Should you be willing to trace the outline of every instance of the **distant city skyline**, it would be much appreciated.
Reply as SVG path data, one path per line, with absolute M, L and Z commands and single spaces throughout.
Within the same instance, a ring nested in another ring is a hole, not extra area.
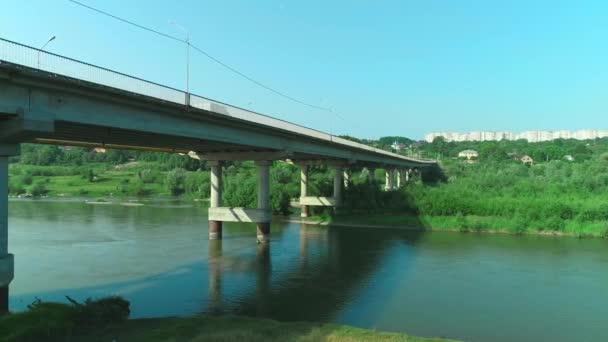
M 605 92 L 608 82 L 608 45 L 604 42 L 608 33 L 608 2 L 587 0 L 565 3 L 546 0 L 532 1 L 424 1 L 390 0 L 380 2 L 326 1 L 289 2 L 272 0 L 262 2 L 209 0 L 204 2 L 185 0 L 175 3 L 163 1 L 142 2 L 138 0 L 78 0 L 83 3 L 125 18 L 163 33 L 185 39 L 187 33 L 169 21 L 173 21 L 186 29 L 192 42 L 223 62 L 267 85 L 297 99 L 332 111 L 317 110 L 286 99 L 246 80 L 195 51 L 190 51 L 190 89 L 193 93 L 336 135 L 346 134 L 360 138 L 373 138 L 399 135 L 421 140 L 427 132 L 497 130 L 522 131 L 529 127 L 581 129 L 604 126 L 608 112 L 608 102 Z M 181 89 L 186 89 L 186 48 L 184 44 L 115 20 L 67 1 L 28 0 L 27 5 L 20 0 L 5 0 L 2 4 L 3 15 L 0 21 L 0 37 L 41 48 L 52 36 L 57 38 L 46 45 L 45 50 Z
M 447 142 L 478 141 L 486 141 L 515 140 L 525 139 L 530 142 L 536 142 L 549 141 L 559 139 L 568 139 L 587 140 L 608 137 L 608 129 L 604 130 L 590 129 L 585 129 L 576 131 L 564 130 L 557 130 L 553 131 L 545 130 L 531 130 L 518 133 L 503 131 L 478 131 L 465 133 L 451 132 L 428 133 L 425 137 L 425 141 L 431 142 L 438 137 L 443 137 Z

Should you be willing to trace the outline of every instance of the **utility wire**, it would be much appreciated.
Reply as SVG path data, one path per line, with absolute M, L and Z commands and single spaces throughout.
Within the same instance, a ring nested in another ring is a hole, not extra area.
M 162 36 L 173 40 L 182 42 L 187 43 L 185 40 L 169 35 L 133 22 L 119 17 L 109 13 L 90 6 L 75 0 L 67 0 L 73 3 L 81 6 L 98 13 L 110 17 L 128 24 L 142 29 Z
M 75 0 L 68 0 L 68 1 L 98 13 L 112 18 L 136 27 L 172 40 L 182 42 L 189 45 L 196 51 L 202 54 L 216 63 L 247 80 L 267 90 L 296 103 L 316 109 L 330 112 L 340 117 L 329 108 L 319 106 L 307 103 L 268 86 L 243 73 L 218 59 L 207 52 L 186 40 L 170 35 L 136 23 L 90 6 Z

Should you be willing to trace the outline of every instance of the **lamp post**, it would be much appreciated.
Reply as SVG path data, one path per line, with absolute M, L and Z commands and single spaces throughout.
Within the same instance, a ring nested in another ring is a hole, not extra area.
M 37 56 L 37 68 L 40 69 L 40 55 L 41 53 L 47 45 L 51 42 L 56 39 L 56 36 L 52 36 L 46 41 L 38 51 Z
M 185 39 L 186 47 L 186 97 L 185 102 L 186 106 L 189 106 L 190 99 L 189 86 L 189 61 L 190 39 L 190 35 L 188 30 L 176 22 L 172 20 L 168 23 L 175 26 L 181 30 L 186 34 L 186 41 Z

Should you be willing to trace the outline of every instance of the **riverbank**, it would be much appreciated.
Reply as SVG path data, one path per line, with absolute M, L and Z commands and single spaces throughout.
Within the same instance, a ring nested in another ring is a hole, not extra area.
M 416 216 L 400 214 L 380 213 L 382 214 L 356 214 L 325 216 L 315 216 L 300 220 L 292 221 L 316 225 L 351 226 L 349 227 L 402 229 L 424 231 L 445 231 L 464 232 L 510 234 L 521 234 L 563 236 L 582 238 L 603 238 L 608 239 L 608 222 L 586 222 L 582 223 L 575 220 L 564 220 L 563 228 L 559 230 L 543 227 L 541 223 L 529 222 L 520 222 L 517 218 L 466 216 Z
M 220 317 L 200 316 L 182 318 L 124 319 L 128 314 L 128 302 L 121 299 L 110 298 L 73 305 L 54 303 L 36 303 L 27 311 L 0 317 L 0 336 L 5 342 L 30 341 L 63 341 L 67 338 L 71 341 L 140 341 L 145 342 L 194 341 L 312 341 L 360 341 L 415 342 L 448 341 L 443 339 L 414 337 L 403 334 L 379 332 L 347 326 L 306 322 L 279 322 L 274 320 L 231 316 Z
M 179 340 L 180 341 L 261 341 L 265 342 L 278 341 L 309 341 L 313 342 L 322 341 L 367 341 L 406 342 L 448 341 L 443 339 L 414 337 L 403 334 L 380 332 L 341 325 L 304 322 L 280 322 L 272 320 L 242 317 L 220 317 L 198 316 L 189 318 L 166 318 L 130 320 L 120 325 L 109 327 L 102 331 L 82 337 L 81 341 L 109 341 L 113 339 L 117 341 L 166 342 Z

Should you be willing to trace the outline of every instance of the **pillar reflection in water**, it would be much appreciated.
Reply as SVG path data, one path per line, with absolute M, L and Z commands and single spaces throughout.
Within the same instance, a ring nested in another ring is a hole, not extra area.
M 209 240 L 208 251 L 208 267 L 209 273 L 208 277 L 209 281 L 208 288 L 208 312 L 212 314 L 223 314 L 222 295 L 221 291 L 222 283 L 222 240 Z
M 269 244 L 261 243 L 257 245 L 256 259 L 257 263 L 256 276 L 256 303 L 257 301 L 256 310 L 258 316 L 267 316 L 270 312 L 270 308 L 269 297 L 272 273 L 272 269 Z

